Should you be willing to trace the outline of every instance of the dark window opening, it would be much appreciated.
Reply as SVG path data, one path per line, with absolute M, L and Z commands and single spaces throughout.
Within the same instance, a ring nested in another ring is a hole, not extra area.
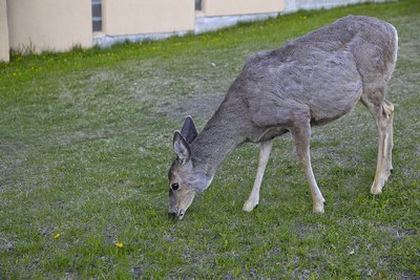
M 101 0 L 92 0 L 92 28 L 93 32 L 97 32 L 102 31 L 102 7 Z
M 202 10 L 202 0 L 195 0 L 195 10 L 200 11 Z

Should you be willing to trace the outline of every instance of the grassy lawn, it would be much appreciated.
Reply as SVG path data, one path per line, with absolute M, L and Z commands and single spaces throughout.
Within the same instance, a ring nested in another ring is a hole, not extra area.
M 354 6 L 326 11 L 303 12 L 253 24 L 245 24 L 219 32 L 140 44 L 123 44 L 104 50 L 76 50 L 69 53 L 32 56 L 13 56 L 10 64 L 0 64 L 0 279 L 114 278 L 237 279 L 253 278 L 340 279 L 418 279 L 420 275 L 420 240 L 419 236 L 420 192 L 420 134 L 419 115 L 420 93 L 420 1 L 408 0 L 383 4 Z M 260 206 L 250 214 L 240 209 L 250 193 L 256 170 L 258 147 L 249 143 L 234 151 L 221 166 L 209 190 L 195 200 L 184 220 L 178 222 L 167 219 L 167 171 L 174 156 L 171 146 L 173 130 L 179 129 L 185 116 L 191 113 L 199 128 L 203 126 L 240 70 L 247 56 L 259 50 L 277 48 L 287 41 L 348 14 L 376 16 L 393 23 L 399 31 L 400 43 L 399 60 L 388 93 L 389 99 L 396 105 L 395 128 L 394 172 L 382 195 L 374 198 L 369 192 L 376 164 L 377 132 L 372 116 L 360 104 L 348 115 L 329 125 L 314 129 L 312 144 L 314 171 L 328 204 L 324 215 L 314 215 L 308 186 L 296 159 L 290 135 L 276 140 L 262 187 Z

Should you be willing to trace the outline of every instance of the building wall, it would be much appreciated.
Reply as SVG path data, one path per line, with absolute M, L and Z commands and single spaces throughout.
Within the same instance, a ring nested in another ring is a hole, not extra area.
M 176 34 L 185 34 L 187 30 L 199 33 L 231 25 L 238 22 L 255 20 L 275 16 L 280 12 L 287 13 L 302 9 L 330 8 L 336 6 L 366 2 L 382 2 L 387 0 L 237 0 L 202 0 L 202 11 L 196 14 L 193 0 L 102 0 L 102 30 L 100 34 L 105 36 L 95 36 L 95 43 L 100 39 L 107 39 L 105 45 L 112 45 L 114 39 L 122 40 L 133 37 L 133 41 L 144 38 L 158 39 L 163 38 Z M 24 52 L 39 52 L 44 50 L 55 51 L 66 51 L 77 45 L 84 47 L 89 47 L 93 45 L 92 19 L 92 0 L 0 0 L 0 60 L 9 61 L 9 48 Z
M 6 0 L 0 0 L 0 61 L 3 61 L 8 62 L 9 60 L 9 36 L 8 30 L 7 9 Z
M 77 45 L 84 47 L 88 47 L 92 46 L 91 0 L 7 0 L 7 5 L 9 28 L 9 33 L 10 47 L 19 51 L 28 51 L 39 52 L 44 50 L 59 51 L 66 51 Z
M 236 15 L 252 14 L 263 13 L 268 13 L 279 12 L 283 10 L 283 0 L 203 0 L 202 5 L 203 12 L 205 16 L 213 16 Z
M 195 13 L 194 0 L 119 0 L 102 0 L 103 32 L 106 35 L 126 35 L 148 33 L 157 33 L 194 30 Z

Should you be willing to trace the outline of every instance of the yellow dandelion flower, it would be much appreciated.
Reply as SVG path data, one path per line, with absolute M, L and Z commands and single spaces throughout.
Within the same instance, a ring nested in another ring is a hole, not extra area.
M 121 242 L 116 242 L 115 244 L 116 248 L 120 249 L 124 247 L 123 243 Z
M 62 236 L 61 235 L 60 233 L 57 233 L 52 237 L 57 240 L 58 239 Z

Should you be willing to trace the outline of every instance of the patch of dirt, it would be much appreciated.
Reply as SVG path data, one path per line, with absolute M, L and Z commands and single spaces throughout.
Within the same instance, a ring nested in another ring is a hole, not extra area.
M 271 257 L 277 256 L 281 253 L 281 249 L 279 247 L 275 246 L 276 247 L 272 247 L 267 253 L 268 256 Z
M 308 279 L 312 279 L 314 274 L 316 275 L 316 278 L 320 278 L 319 277 L 320 272 L 313 269 L 301 268 L 299 266 L 299 262 L 300 260 L 298 256 L 295 256 L 293 260 L 293 261 L 295 268 L 292 273 L 291 278 L 294 279 L 304 280 Z
M 6 186 L 14 184 L 14 180 L 12 175 L 18 171 L 24 169 L 24 165 L 27 159 L 27 146 L 19 143 L 0 142 L 0 193 L 5 190 Z M 7 203 L 6 201 L 1 203 Z
M 112 224 L 108 224 L 104 229 L 103 231 L 103 235 L 105 240 L 105 242 L 107 245 L 111 245 L 115 244 L 118 235 L 117 232 L 118 230 L 116 226 Z
M 323 227 L 322 225 L 314 224 L 308 224 L 296 223 L 295 226 L 295 230 L 300 239 L 304 239 L 304 238 L 312 235 L 319 232 L 323 229 Z
M 419 278 L 419 276 L 412 272 L 405 272 L 401 273 L 401 274 L 399 279 L 404 280 L 418 280 Z
M 234 278 L 232 274 L 231 273 L 227 273 L 224 277 L 223 279 L 226 280 L 233 280 Z
M 54 234 L 57 230 L 58 229 L 54 226 L 50 225 L 46 226 L 40 226 L 39 231 L 44 237 L 50 237 L 54 235 Z
M 381 231 L 389 233 L 392 236 L 398 240 L 404 239 L 404 238 L 408 236 L 413 236 L 418 234 L 416 233 L 418 233 L 416 229 L 404 229 L 399 227 L 393 226 L 385 225 L 379 224 L 381 225 L 377 225 L 378 229 L 382 230 Z
M 65 272 L 64 277 L 61 279 L 66 280 L 70 280 L 79 279 L 81 278 L 79 274 L 76 272 Z
M 11 240 L 5 236 L 4 235 L 0 235 L 0 252 L 9 252 L 14 250 L 16 241 Z M 1 276 L 0 278 L 1 280 Z
M 144 273 L 143 272 L 143 268 L 140 266 L 134 266 L 132 269 L 132 274 L 134 279 L 141 279 L 141 277 L 142 277 Z

